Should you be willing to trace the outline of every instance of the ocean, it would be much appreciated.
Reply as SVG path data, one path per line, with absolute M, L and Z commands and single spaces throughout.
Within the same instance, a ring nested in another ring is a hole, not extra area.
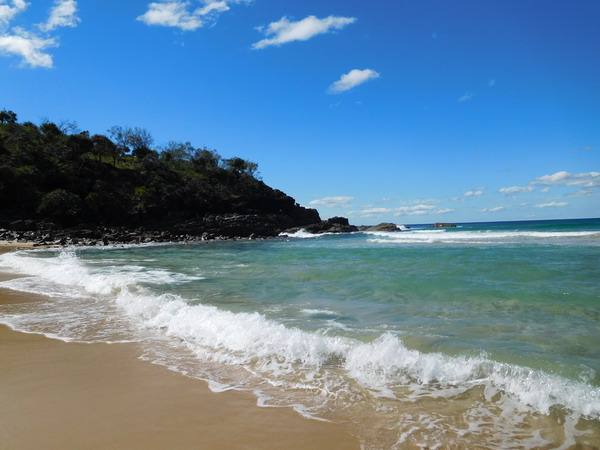
M 420 224 L 402 232 L 366 232 L 314 236 L 303 232 L 268 240 L 211 241 L 193 244 L 86 247 L 24 251 L 0 255 L 0 270 L 23 276 L 0 283 L 0 287 L 43 295 L 44 301 L 0 306 L 0 322 L 14 329 L 71 342 L 136 342 L 143 348 L 145 360 L 208 382 L 213 391 L 240 390 L 252 392 L 260 406 L 291 407 L 306 417 L 335 422 L 361 440 L 364 448 L 541 448 L 600 447 L 600 219 L 459 224 L 458 228 L 432 229 Z

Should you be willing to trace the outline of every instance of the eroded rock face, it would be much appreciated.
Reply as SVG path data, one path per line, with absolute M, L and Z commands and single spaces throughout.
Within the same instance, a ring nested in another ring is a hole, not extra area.
M 436 223 L 432 225 L 431 228 L 449 228 L 456 227 L 456 225 L 455 224 L 447 223 Z

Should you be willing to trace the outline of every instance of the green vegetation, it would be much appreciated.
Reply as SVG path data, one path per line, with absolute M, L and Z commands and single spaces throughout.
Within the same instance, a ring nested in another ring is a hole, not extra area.
M 0 220 L 23 219 L 49 220 L 62 226 L 81 224 L 123 225 L 127 226 L 157 224 L 201 218 L 209 214 L 235 213 L 240 214 L 284 214 L 297 218 L 304 209 L 298 206 L 292 198 L 265 185 L 257 176 L 257 164 L 240 158 L 223 159 L 216 151 L 192 146 L 189 142 L 169 142 L 165 147 L 154 147 L 151 134 L 146 129 L 114 126 L 104 135 L 79 131 L 73 123 L 59 125 L 47 121 L 38 126 L 30 122 L 19 123 L 13 111 L 0 111 Z

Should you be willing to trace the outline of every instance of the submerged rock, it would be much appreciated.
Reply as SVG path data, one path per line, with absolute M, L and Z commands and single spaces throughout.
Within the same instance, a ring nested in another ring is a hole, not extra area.
M 432 225 L 431 224 L 431 228 L 448 228 L 457 227 L 457 225 L 456 224 L 446 223 L 436 223 Z

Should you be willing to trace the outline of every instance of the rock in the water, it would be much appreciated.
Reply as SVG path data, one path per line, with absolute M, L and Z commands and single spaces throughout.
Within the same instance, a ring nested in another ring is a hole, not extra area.
M 400 231 L 402 230 L 395 224 L 393 223 L 380 223 L 380 224 L 373 226 L 363 226 L 359 227 L 360 232 L 361 231 L 387 231 L 391 232 Z
M 447 223 L 436 223 L 432 225 L 431 228 L 449 228 L 456 227 L 456 225 L 455 224 Z
M 358 231 L 358 227 L 349 224 L 348 218 L 338 217 L 334 217 L 329 219 L 301 227 L 297 227 L 286 230 L 286 233 L 292 234 L 297 232 L 301 229 L 313 234 L 334 233 L 354 232 Z

